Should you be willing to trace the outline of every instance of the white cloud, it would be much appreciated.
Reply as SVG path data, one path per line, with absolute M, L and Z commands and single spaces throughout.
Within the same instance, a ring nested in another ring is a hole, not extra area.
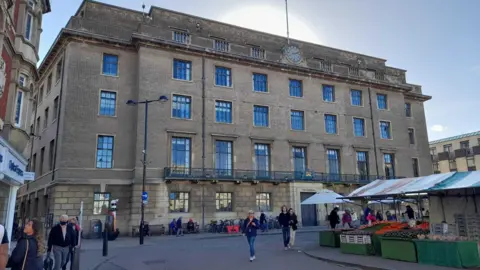
M 436 132 L 443 132 L 447 130 L 447 127 L 437 124 L 430 127 L 430 129 L 431 131 Z

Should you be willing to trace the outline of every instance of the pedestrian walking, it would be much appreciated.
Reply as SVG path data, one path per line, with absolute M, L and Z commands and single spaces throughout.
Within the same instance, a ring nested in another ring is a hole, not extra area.
M 257 230 L 259 227 L 259 222 L 254 216 L 254 212 L 255 211 L 251 210 L 248 212 L 248 216 L 246 220 L 245 218 L 243 229 L 243 234 L 247 237 L 248 245 L 249 243 L 250 255 L 250 262 L 251 262 L 256 259 L 255 254 L 255 241 L 257 234 Z
M 260 226 L 262 230 L 262 232 L 268 231 L 268 225 L 264 211 L 261 211 L 260 220 Z
M 17 242 L 17 244 L 12 253 L 9 259 L 6 267 L 15 270 L 41 270 L 43 267 L 43 256 L 45 253 L 45 248 L 42 230 L 43 226 L 41 222 L 37 220 L 30 220 L 25 223 L 24 230 L 24 234 Z
M 329 220 L 331 228 L 331 229 L 335 229 L 337 225 L 338 224 L 340 223 L 340 219 L 338 213 L 339 208 L 337 207 L 335 207 L 331 212 L 329 216 Z
M 282 233 L 284 246 L 285 250 L 288 250 L 289 246 L 290 236 L 290 225 L 289 223 L 290 219 L 287 208 L 284 204 L 281 209 L 281 212 L 278 218 L 279 223 L 282 229 Z
M 342 217 L 342 226 L 344 229 L 347 225 L 348 227 L 349 228 L 353 228 L 352 223 L 352 217 L 350 211 L 351 210 L 345 210 L 345 212 Z
M 49 257 L 53 248 L 54 262 L 55 260 L 54 270 L 59 270 L 63 268 L 67 263 L 67 259 L 71 251 L 73 251 L 76 245 L 77 241 L 76 234 L 72 226 L 67 224 L 69 219 L 68 215 L 60 215 L 60 223 L 54 226 L 51 230 L 49 235 L 48 244 L 47 256 Z
M 80 233 L 80 226 L 78 225 L 78 221 L 76 217 L 71 217 L 68 223 L 68 226 L 71 226 L 75 233 L 76 241 L 78 245 L 78 241 Z M 65 264 L 63 265 L 62 270 L 66 270 L 68 262 L 72 262 L 70 264 L 70 270 L 73 270 L 73 264 L 75 256 L 75 250 L 72 248 L 70 251 Z
M 182 224 L 182 217 L 179 217 L 177 220 L 176 225 L 177 233 L 176 235 L 177 237 L 181 235 L 182 236 L 184 236 Z
M 290 207 L 289 212 L 290 222 L 289 220 L 290 228 L 290 236 L 289 247 L 291 248 L 293 247 L 295 243 L 295 239 L 297 227 L 298 221 L 297 217 L 293 209 L 291 208 Z

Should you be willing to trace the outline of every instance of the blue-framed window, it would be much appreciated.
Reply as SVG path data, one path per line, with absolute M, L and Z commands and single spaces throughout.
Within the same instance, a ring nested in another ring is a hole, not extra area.
M 171 142 L 171 162 L 172 172 L 175 174 L 189 174 L 191 166 L 191 139 L 182 137 L 172 137 Z
M 302 111 L 292 110 L 291 113 L 291 129 L 294 130 L 303 130 L 305 129 L 304 124 L 304 112 Z
M 391 139 L 391 126 L 390 122 L 386 121 L 380 121 L 380 134 L 382 139 Z
M 21 122 L 22 109 L 23 105 L 23 96 L 24 96 L 22 91 L 18 90 L 17 92 L 15 108 L 15 124 L 16 126 L 20 126 Z
M 363 106 L 363 102 L 362 91 L 360 90 L 351 90 L 351 105 L 354 106 Z
M 357 165 L 357 172 L 360 176 L 361 181 L 362 180 L 366 180 L 369 174 L 368 161 L 368 152 L 362 151 L 358 151 L 357 153 L 356 151 Z
M 304 147 L 293 147 L 292 149 L 293 159 L 294 171 L 296 178 L 299 178 L 304 177 L 304 172 L 305 174 L 307 166 L 306 161 L 306 148 Z
M 268 127 L 269 125 L 269 108 L 266 106 L 261 106 L 255 105 L 254 108 L 254 126 L 261 127 Z
M 216 122 L 223 123 L 232 123 L 232 104 L 231 102 L 223 101 L 217 101 L 215 102 Z
M 252 75 L 253 81 L 253 90 L 257 92 L 268 92 L 268 79 L 266 74 L 261 74 L 255 73 Z
M 327 102 L 334 102 L 335 100 L 335 91 L 334 86 L 330 85 L 323 85 L 323 100 Z
M 266 144 L 260 144 L 256 143 L 254 146 L 255 154 L 255 161 L 257 176 L 260 177 L 268 177 L 270 174 L 270 145 Z
M 185 119 L 191 119 L 191 97 L 187 96 L 177 95 L 173 95 L 172 106 L 172 117 L 176 118 Z
M 230 141 L 216 141 L 215 144 L 215 164 L 216 174 L 217 174 L 221 176 L 232 176 L 233 174 L 232 170 L 233 168 L 233 151 L 232 142 Z
M 102 73 L 105 75 L 117 76 L 118 74 L 118 56 L 116 55 L 107 54 L 103 54 L 103 62 Z
M 295 97 L 303 97 L 303 92 L 302 81 L 293 79 L 290 79 L 289 84 L 290 96 Z
M 395 161 L 394 154 L 388 153 L 384 153 L 384 170 L 386 179 L 394 179 L 395 177 Z
M 105 116 L 115 116 L 116 114 L 116 92 L 106 91 L 101 90 L 100 95 L 100 113 L 98 114 Z
M 326 114 L 324 117 L 325 123 L 325 127 L 326 133 L 331 134 L 337 134 L 337 116 L 335 115 Z
M 220 86 L 231 87 L 232 85 L 232 78 L 231 69 L 229 68 L 224 67 L 216 66 L 215 73 L 215 85 Z
M 339 177 L 340 171 L 340 165 L 339 150 L 335 149 L 327 149 L 327 172 L 329 173 L 331 178 L 335 178 Z
M 353 118 L 354 136 L 357 137 L 364 137 L 365 135 L 365 120 L 362 118 Z
M 174 79 L 190 81 L 191 79 L 191 72 L 192 65 L 191 61 L 189 61 L 174 59 L 173 66 L 173 77 Z
M 99 135 L 97 139 L 96 167 L 99 168 L 113 168 L 113 162 L 114 140 L 114 136 L 103 135 Z
M 377 94 L 377 103 L 378 109 L 383 110 L 387 110 L 388 108 L 388 106 L 387 95 L 383 94 Z
M 405 113 L 406 117 L 411 117 L 412 113 L 411 108 L 411 103 L 405 103 Z
M 30 40 L 31 40 L 32 33 L 32 29 L 33 17 L 30 13 L 27 13 L 26 19 L 25 34 L 25 39 Z

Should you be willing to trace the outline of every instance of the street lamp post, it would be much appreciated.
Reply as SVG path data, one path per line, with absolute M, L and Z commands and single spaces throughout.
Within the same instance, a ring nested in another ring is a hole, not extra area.
M 143 162 L 142 183 L 142 196 L 145 192 L 146 171 L 147 163 L 147 142 L 148 120 L 148 107 L 149 103 L 156 102 L 164 102 L 168 101 L 168 97 L 163 95 L 158 98 L 159 99 L 151 100 L 138 101 L 134 100 L 129 100 L 125 103 L 128 105 L 135 106 L 141 104 L 145 104 L 144 125 L 144 144 L 142 154 L 143 152 L 143 159 L 142 164 Z M 144 201 L 142 197 L 141 209 L 141 218 L 139 232 L 140 237 L 139 240 L 141 246 L 144 242 Z

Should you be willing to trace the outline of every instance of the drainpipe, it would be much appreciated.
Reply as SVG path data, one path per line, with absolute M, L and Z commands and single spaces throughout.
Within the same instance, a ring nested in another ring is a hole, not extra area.
M 373 109 L 371 93 L 371 89 L 369 86 L 368 89 L 369 104 L 370 112 L 370 116 L 373 142 L 374 153 L 375 165 L 377 178 L 379 175 L 378 159 L 377 152 L 376 140 L 375 131 L 375 125 L 373 117 Z
M 37 122 L 36 123 L 38 108 L 38 95 L 37 93 L 37 98 L 33 101 L 35 104 L 35 109 L 33 123 L 34 128 L 30 135 L 32 142 L 31 140 L 30 157 L 28 167 L 28 171 L 31 171 L 32 167 L 32 163 L 34 144 L 38 127 L 36 126 Z
M 55 172 L 57 164 L 56 159 L 57 161 L 58 144 L 58 140 L 59 132 L 61 117 L 61 112 L 63 100 L 63 92 L 64 76 L 66 68 L 66 57 L 66 50 L 67 48 L 64 49 L 62 60 L 62 71 L 60 88 L 59 101 L 58 109 L 57 114 L 57 123 L 55 139 L 55 145 L 53 162 L 52 175 L 51 181 L 54 181 L 55 177 Z
M 202 57 L 202 175 L 205 175 L 205 163 L 206 155 L 205 151 L 206 147 L 206 104 L 205 75 L 205 57 Z M 202 186 L 202 227 L 204 230 L 205 226 L 205 208 L 204 193 L 204 189 L 205 185 L 203 183 Z

